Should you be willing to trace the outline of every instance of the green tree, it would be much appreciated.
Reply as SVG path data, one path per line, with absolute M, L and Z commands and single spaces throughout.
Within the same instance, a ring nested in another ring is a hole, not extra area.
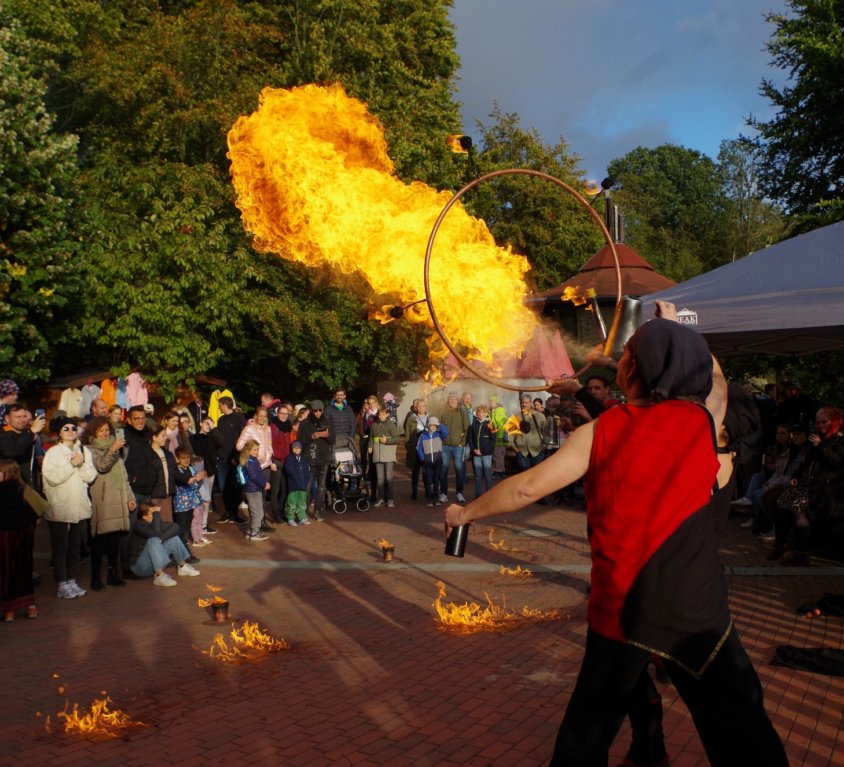
M 552 287 L 573 275 L 604 243 L 600 231 L 587 212 L 571 195 L 552 183 L 532 177 L 509 175 L 488 181 L 472 190 L 465 199 L 471 212 L 484 220 L 499 243 L 512 245 L 514 250 L 527 256 L 532 268 L 531 277 L 538 290 Z M 481 148 L 477 160 L 478 169 L 483 173 L 512 168 L 530 169 L 548 174 L 579 190 L 584 188 L 584 173 L 578 166 L 580 158 L 570 153 L 568 145 L 563 139 L 553 147 L 544 144 L 536 131 L 522 129 L 518 115 L 503 114 L 496 105 L 490 117 L 492 121 L 489 127 L 480 122 Z
M 727 199 L 726 218 L 732 261 L 780 241 L 787 235 L 788 227 L 784 213 L 780 207 L 765 199 L 760 184 L 763 162 L 760 151 L 741 139 L 721 142 L 717 160 L 724 193 Z
M 674 145 L 667 144 L 651 149 L 639 147 L 609 164 L 608 171 L 620 188 L 613 194 L 625 217 L 626 240 L 633 247 L 661 273 L 680 281 L 727 262 L 731 259 L 726 214 L 728 205 L 717 166 L 714 161 L 697 151 Z
M 76 175 L 75 156 L 76 136 L 56 136 L 52 130 L 53 118 L 44 105 L 46 86 L 39 74 L 33 45 L 5 8 L 0 5 L 0 370 L 22 383 L 47 376 L 51 359 L 51 344 L 62 339 L 54 322 L 56 313 L 74 293 L 73 264 L 74 243 L 68 227 Z
M 839 116 L 844 113 L 844 0 L 787 0 L 793 15 L 778 12 L 767 17 L 776 28 L 767 46 L 775 66 L 785 71 L 788 77 L 786 85 L 779 87 L 771 80 L 762 80 L 761 92 L 777 108 L 777 114 L 767 122 L 749 117 L 748 125 L 759 132 L 755 142 L 763 151 L 765 160 L 763 180 L 766 193 L 797 214 L 812 214 L 815 223 L 829 223 L 844 218 L 844 133 Z
M 383 373 L 400 374 L 415 367 L 423 356 L 423 331 L 396 323 L 385 327 L 368 322 L 359 279 L 341 285 L 312 270 L 253 252 L 234 206 L 226 156 L 226 134 L 238 115 L 254 110 L 262 86 L 290 87 L 312 81 L 341 81 L 349 92 L 365 100 L 384 123 L 399 175 L 439 183 L 455 182 L 460 174 L 444 144 L 444 136 L 459 126 L 452 94 L 456 58 L 446 2 L 348 2 L 344 0 L 268 2 L 120 0 L 107 4 L 73 0 L 46 0 L 41 10 L 23 15 L 38 33 L 42 62 L 58 61 L 51 71 L 49 97 L 63 128 L 81 135 L 80 231 L 88 292 L 72 331 L 78 355 L 64 354 L 62 359 L 109 365 L 117 372 L 136 366 L 168 392 L 201 373 L 231 374 L 235 380 L 295 391 L 322 381 L 349 384 Z

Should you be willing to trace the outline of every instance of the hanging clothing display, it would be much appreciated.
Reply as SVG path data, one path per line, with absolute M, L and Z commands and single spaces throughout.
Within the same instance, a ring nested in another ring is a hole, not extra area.
M 63 391 L 60 398 L 58 409 L 62 411 L 70 418 L 79 418 L 81 414 L 80 406 L 82 397 L 82 392 L 80 389 L 71 387 Z
M 102 380 L 100 388 L 100 398 L 104 400 L 109 408 L 115 404 L 116 404 L 117 384 L 117 379 L 115 378 Z
M 137 372 L 133 372 L 128 376 L 126 384 L 127 406 L 132 407 L 138 405 L 146 405 L 148 402 L 148 393 L 146 383 L 141 375 Z
M 80 404 L 80 413 L 81 417 L 87 416 L 90 412 L 91 406 L 94 401 L 100 397 L 100 387 L 92 383 L 87 383 L 81 390 L 82 394 Z
M 208 415 L 216 425 L 221 415 L 221 413 L 219 406 L 219 399 L 224 396 L 231 397 L 234 403 L 234 397 L 230 390 L 224 389 L 223 391 L 216 390 L 211 394 L 208 410 Z
M 115 403 L 116 404 L 125 410 L 128 408 L 127 387 L 126 379 L 122 378 L 117 378 L 117 389 Z

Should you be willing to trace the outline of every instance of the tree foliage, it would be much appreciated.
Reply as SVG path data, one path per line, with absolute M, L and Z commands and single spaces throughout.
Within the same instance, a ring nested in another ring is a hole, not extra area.
M 730 256 L 725 215 L 728 205 L 716 163 L 698 151 L 666 143 L 653 149 L 639 147 L 609 164 L 608 171 L 619 187 L 614 196 L 624 215 L 627 242 L 633 247 L 661 273 L 680 281 L 727 262 Z
M 508 243 L 518 252 L 527 256 L 532 266 L 531 277 L 537 289 L 542 290 L 556 285 L 573 275 L 604 243 L 599 229 L 575 198 L 553 183 L 533 177 L 510 175 L 491 180 L 475 188 L 465 200 L 472 212 L 484 220 L 499 243 Z M 552 147 L 544 144 L 536 131 L 522 129 L 518 115 L 502 113 L 496 105 L 490 117 L 492 122 L 488 125 L 478 122 L 482 146 L 475 168 L 466 162 L 469 176 L 476 169 L 482 173 L 511 168 L 531 169 L 549 174 L 579 191 L 584 187 L 583 172 L 579 167 L 579 158 L 571 153 L 564 139 Z
M 762 121 L 750 116 L 748 124 L 760 133 L 755 143 L 763 150 L 765 159 L 763 181 L 768 195 L 783 202 L 789 209 L 800 214 L 807 213 L 825 218 L 827 223 L 844 218 L 844 133 L 839 115 L 844 114 L 844 0 L 787 0 L 793 15 L 783 13 L 769 14 L 768 19 L 776 28 L 767 45 L 774 65 L 786 73 L 788 82 L 780 88 L 769 78 L 762 81 L 760 92 L 771 101 L 777 112 L 771 120 Z
M 74 268 L 71 259 L 75 249 L 69 227 L 76 174 L 75 160 L 76 137 L 72 135 L 55 135 L 52 131 L 53 118 L 44 104 L 46 87 L 38 66 L 36 51 L 19 24 L 4 7 L 0 6 L 0 363 L 5 374 L 25 382 L 46 374 L 52 359 L 52 344 L 61 340 L 53 321 L 57 312 L 75 292 Z
M 58 116 L 58 128 L 80 135 L 79 215 L 74 228 L 80 239 L 85 298 L 75 312 L 61 372 L 77 372 L 81 363 L 110 366 L 117 373 L 138 367 L 167 394 L 201 373 L 236 376 L 236 380 L 305 395 L 316 385 L 369 381 L 379 374 L 399 375 L 418 366 L 425 346 L 418 328 L 370 324 L 359 285 L 330 283 L 317 273 L 252 251 L 233 202 L 226 157 L 226 134 L 238 115 L 254 110 L 261 87 L 340 81 L 350 93 L 364 99 L 385 125 L 391 152 L 400 176 L 451 186 L 460 176 L 443 139 L 460 124 L 452 93 L 457 60 L 446 2 L 403 1 L 289 0 L 273 3 L 245 0 L 116 0 L 107 4 L 86 0 L 47 0 L 36 7 L 24 0 L 9 0 L 37 43 L 32 50 L 41 70 L 49 74 L 48 103 Z

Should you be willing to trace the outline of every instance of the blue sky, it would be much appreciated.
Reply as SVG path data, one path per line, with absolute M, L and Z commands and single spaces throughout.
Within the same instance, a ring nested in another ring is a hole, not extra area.
M 763 49 L 774 29 L 764 15 L 787 10 L 787 0 L 455 0 L 451 15 L 456 28 L 461 65 L 458 98 L 463 104 L 464 131 L 477 139 L 476 118 L 486 123 L 495 101 L 504 113 L 518 113 L 523 128 L 536 128 L 546 144 L 556 144 L 563 136 L 571 152 L 580 156 L 588 178 L 604 178 L 608 162 L 639 146 L 654 147 L 664 143 L 678 144 L 716 157 L 720 142 L 748 132 L 743 120 L 750 114 L 764 118 L 772 116 L 771 105 L 757 93 L 763 77 L 782 84 L 785 74 L 770 67 L 770 55 Z

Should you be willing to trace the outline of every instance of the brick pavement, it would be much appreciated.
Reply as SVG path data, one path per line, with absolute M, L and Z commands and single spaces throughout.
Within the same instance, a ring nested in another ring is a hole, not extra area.
M 546 764 L 557 728 L 578 669 L 585 630 L 584 612 L 589 563 L 582 511 L 537 506 L 522 513 L 475 526 L 465 560 L 444 558 L 439 510 L 406 500 L 408 486 L 399 482 L 396 508 L 347 513 L 304 528 L 281 527 L 266 543 L 247 543 L 232 525 L 219 526 L 214 545 L 199 550 L 201 577 L 180 579 L 178 588 L 158 589 L 147 580 L 70 601 L 56 600 L 46 560 L 49 545 L 44 530 L 38 532 L 36 549 L 45 583 L 38 591 L 40 618 L 2 626 L 3 698 L 0 720 L 0 765 L 200 765 L 288 765 L 294 767 L 394 765 L 420 767 Z M 844 592 L 844 568 L 823 562 L 798 570 L 770 566 L 760 543 L 731 523 L 723 546 L 735 619 L 765 686 L 767 706 L 794 765 L 821 767 L 844 764 L 844 679 L 773 667 L 768 663 L 777 644 L 841 647 L 841 619 L 806 620 L 795 615 L 794 606 L 828 592 Z M 234 617 L 258 621 L 269 633 L 290 643 L 294 649 L 245 665 L 225 666 L 204 656 L 218 630 L 195 603 L 210 582 L 223 587 Z M 446 583 L 448 602 L 484 601 L 484 592 L 514 608 L 560 609 L 570 615 L 566 620 L 528 625 L 503 633 L 452 636 L 436 630 L 432 606 L 440 579 Z M 66 700 L 85 709 L 105 691 L 121 709 L 150 726 L 112 742 L 45 733 L 43 716 L 61 711 Z M 674 767 L 697 767 L 707 763 L 687 712 L 669 685 L 663 689 L 667 738 Z M 396 545 L 396 562 L 386 565 L 373 541 L 383 536 Z M 499 563 L 532 568 L 533 578 L 519 579 L 498 574 Z M 622 730 L 612 753 L 615 765 L 628 747 L 629 734 Z

